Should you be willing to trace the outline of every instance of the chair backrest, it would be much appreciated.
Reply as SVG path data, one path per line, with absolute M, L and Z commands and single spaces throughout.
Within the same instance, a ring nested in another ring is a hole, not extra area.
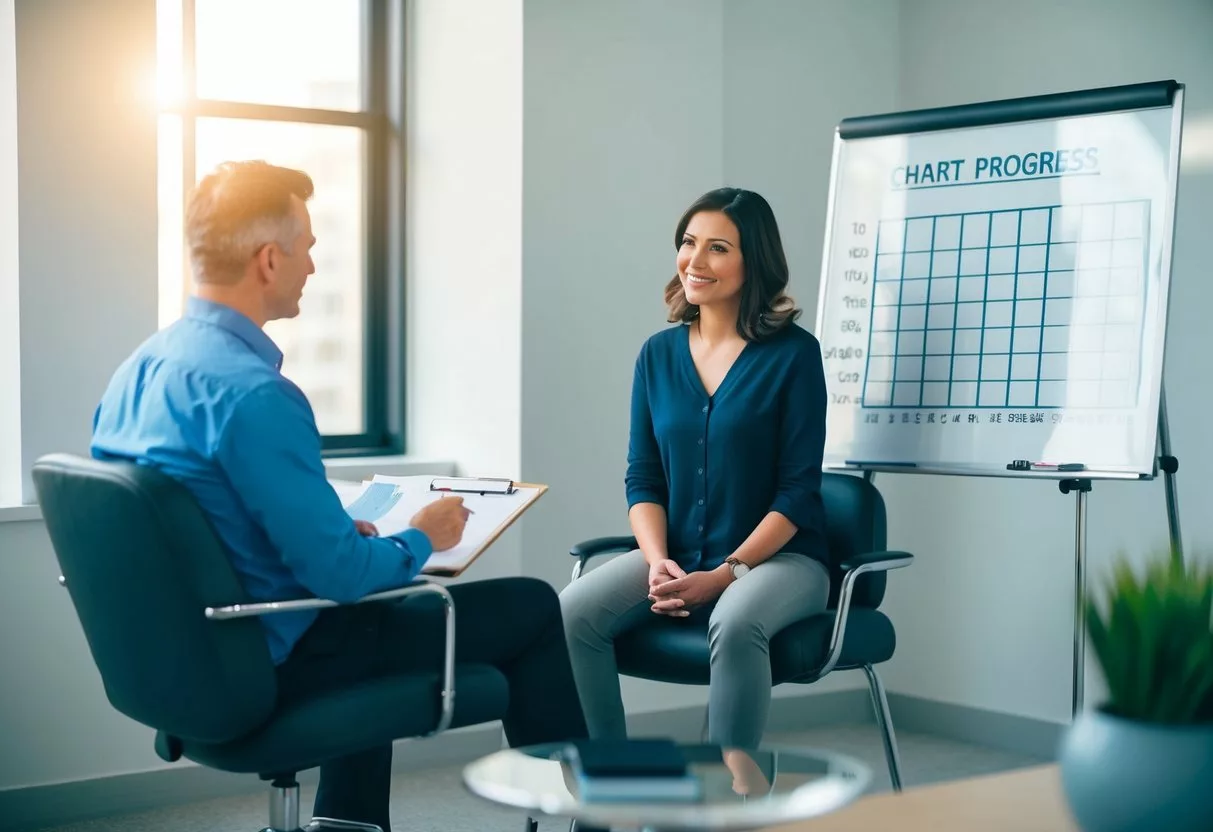
M 863 478 L 841 473 L 823 473 L 821 490 L 826 520 L 826 532 L 831 562 L 831 607 L 836 603 L 842 575 L 839 565 L 853 556 L 873 551 L 881 551 L 887 548 L 886 510 L 882 496 L 872 483 Z M 863 575 L 857 580 L 852 597 L 852 605 L 877 608 L 883 599 L 886 583 L 886 573 L 882 571 Z
M 33 467 L 34 485 L 57 559 L 111 705 L 132 719 L 173 736 L 198 742 L 226 742 L 246 734 L 271 715 L 277 695 L 276 677 L 264 634 L 256 618 L 209 621 L 203 607 L 248 602 L 223 546 L 185 486 L 153 468 L 126 462 L 99 461 L 65 454 L 53 454 L 39 459 Z

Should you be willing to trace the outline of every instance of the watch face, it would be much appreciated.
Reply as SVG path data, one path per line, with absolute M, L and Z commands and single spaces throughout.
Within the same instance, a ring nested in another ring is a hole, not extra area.
M 739 578 L 750 572 L 750 567 L 743 563 L 738 562 L 731 565 L 735 578 Z

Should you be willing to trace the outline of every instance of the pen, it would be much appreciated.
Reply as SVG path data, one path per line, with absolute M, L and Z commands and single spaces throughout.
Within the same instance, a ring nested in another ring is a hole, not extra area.
M 465 510 L 467 511 L 469 515 L 475 514 L 476 512 L 464 505 Z M 434 489 L 440 491 L 451 491 L 451 489 Z M 439 499 L 446 499 L 445 494 Z

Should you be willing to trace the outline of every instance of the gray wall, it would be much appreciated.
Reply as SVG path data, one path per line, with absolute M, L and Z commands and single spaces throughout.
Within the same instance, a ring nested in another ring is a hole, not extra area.
M 100 0 L 83 4 L 69 0 L 19 0 L 16 5 L 17 30 L 20 298 L 23 456 L 26 471 L 35 458 L 53 450 L 86 450 L 94 406 L 116 364 L 157 324 L 156 125 L 150 82 L 155 46 L 155 0 Z M 65 593 L 57 591 L 53 556 L 41 522 L 0 523 L 0 653 L 4 663 L 0 696 L 0 788 L 140 768 L 153 761 L 149 735 L 109 709 Z
M 1213 521 L 1203 509 L 1213 498 L 1213 441 L 1206 427 L 1213 395 L 1208 383 L 1209 332 L 1206 313 L 1213 301 L 1205 242 L 1213 217 L 1213 7 L 1209 0 L 1021 2 L 1009 14 L 1009 4 L 987 0 L 917 0 L 902 5 L 899 108 L 913 108 L 1171 78 L 1188 84 L 1165 375 L 1175 453 L 1180 457 L 1179 489 L 1186 542 L 1207 547 L 1213 540 Z M 919 553 L 916 565 L 893 576 L 888 608 L 898 625 L 898 652 L 887 677 L 892 688 L 900 693 L 1061 722 L 1070 719 L 1073 616 L 1074 498 L 1060 495 L 1055 486 L 1014 481 L 883 475 L 877 479 L 889 503 L 898 545 Z M 1089 498 L 1090 585 L 1102 585 L 1112 557 L 1122 548 L 1138 559 L 1147 546 L 1166 546 L 1166 516 L 1161 482 L 1152 484 L 1097 484 Z M 1102 683 L 1094 671 L 1088 676 L 1087 703 L 1096 704 L 1102 695 Z
M 834 129 L 842 118 L 862 112 L 881 112 L 894 109 L 898 66 L 900 5 L 894 0 L 851 0 L 845 3 L 806 3 L 793 0 L 730 0 L 725 6 L 725 81 L 721 112 L 724 124 L 725 177 L 729 184 L 754 190 L 768 198 L 778 219 L 791 274 L 789 291 L 804 311 L 800 324 L 814 330 Z
M 101 0 L 84 4 L 71 0 L 21 0 L 17 4 L 19 195 L 23 460 L 27 465 L 49 451 L 87 447 L 92 411 L 114 367 L 155 327 L 157 311 L 157 228 L 147 219 L 156 217 L 156 119 L 151 80 L 154 70 L 155 0 Z M 25 497 L 32 501 L 32 486 L 27 479 Z

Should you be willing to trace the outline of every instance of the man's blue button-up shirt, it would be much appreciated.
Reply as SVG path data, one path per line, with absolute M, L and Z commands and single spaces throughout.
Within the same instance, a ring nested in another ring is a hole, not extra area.
M 314 596 L 346 603 L 376 591 L 406 584 L 418 574 L 432 550 L 428 537 L 414 528 L 393 537 L 371 538 L 361 536 L 327 480 L 321 457 L 321 439 L 312 410 L 301 390 L 280 373 L 282 353 L 258 325 L 230 307 L 190 297 L 183 318 L 147 339 L 117 370 L 96 411 L 91 449 L 94 457 L 126 459 L 154 466 L 183 483 L 192 493 L 230 555 L 235 570 L 252 600 L 265 601 Z M 318 613 L 312 611 L 276 613 L 261 617 L 274 663 L 281 663 Z

